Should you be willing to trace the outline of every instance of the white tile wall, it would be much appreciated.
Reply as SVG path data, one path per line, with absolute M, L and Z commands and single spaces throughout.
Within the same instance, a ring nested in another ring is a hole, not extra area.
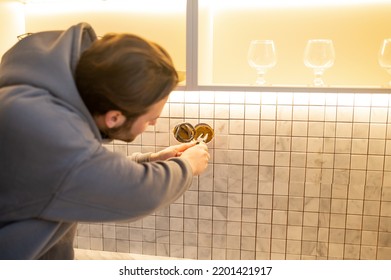
M 193 92 L 175 91 L 171 96 L 156 126 L 147 131 L 133 143 L 128 145 L 119 141 L 106 147 L 111 150 L 126 155 L 139 151 L 144 152 L 159 150 L 169 145 L 177 143 L 170 132 L 176 124 L 185 121 L 195 124 L 202 122 L 210 124 L 215 130 L 215 139 L 208 144 L 212 155 L 210 165 L 205 173 L 195 178 L 189 191 L 175 203 L 135 223 L 80 224 L 75 244 L 78 248 L 197 259 L 391 259 L 391 135 L 389 107 L 390 94 L 317 93 Z

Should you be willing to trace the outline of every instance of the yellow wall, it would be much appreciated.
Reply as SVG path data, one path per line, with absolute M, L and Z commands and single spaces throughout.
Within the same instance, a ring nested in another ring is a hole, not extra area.
M 86 22 L 92 25 L 99 37 L 109 32 L 126 32 L 135 34 L 156 42 L 163 46 L 171 55 L 178 70 L 184 70 L 186 58 L 186 1 L 176 0 L 171 0 L 165 1 L 165 5 L 156 6 L 160 1 L 143 0 L 145 1 L 118 1 L 117 5 L 114 1 L 93 1 L 92 3 L 87 0 L 83 6 L 83 1 L 77 2 L 47 4 L 27 4 L 25 8 L 26 26 L 26 32 L 35 32 L 52 29 L 64 29 L 74 24 L 81 22 Z
M 391 78 L 386 71 L 380 68 L 377 61 L 377 54 L 383 38 L 391 38 L 391 1 L 371 1 L 357 0 L 348 2 L 363 1 L 367 4 L 328 4 L 327 0 L 320 6 L 320 1 L 307 1 L 306 5 L 286 5 L 274 6 L 270 4 L 285 0 L 267 1 L 253 1 L 253 3 L 270 3 L 266 5 L 258 4 L 252 7 L 241 4 L 252 0 L 199 0 L 201 7 L 199 22 L 199 70 L 200 84 L 249 85 L 253 84 L 256 78 L 255 71 L 247 65 L 247 52 L 250 41 L 254 39 L 273 39 L 276 44 L 278 59 L 277 66 L 267 74 L 266 78 L 270 85 L 295 86 L 308 86 L 312 80 L 312 72 L 303 64 L 303 54 L 306 41 L 313 38 L 327 38 L 333 40 L 336 51 L 336 58 L 334 66 L 325 72 L 325 82 L 332 87 L 385 87 Z M 52 29 L 64 29 L 71 25 L 82 21 L 90 23 L 100 36 L 108 32 L 128 32 L 137 34 L 157 42 L 167 49 L 172 56 L 178 70 L 186 70 L 186 0 L 100 1 L 63 1 L 66 3 L 30 3 L 23 6 L 19 1 L 0 1 L 0 29 L 2 36 L 0 56 L 16 41 L 16 36 L 26 32 L 35 32 Z M 300 1 L 284 1 L 288 3 L 297 3 Z
M 17 42 L 17 36 L 24 33 L 24 21 L 23 6 L 21 3 L 14 1 L 8 1 L 0 0 L 0 32 L 1 36 L 0 45 L 0 58 L 11 46 Z
M 377 55 L 382 39 L 391 37 L 391 1 L 376 3 L 341 5 L 331 4 L 299 6 L 268 6 L 246 7 L 238 5 L 232 6 L 222 4 L 212 9 L 214 27 L 213 32 L 213 83 L 248 84 L 254 83 L 256 76 L 255 71 L 250 68 L 247 63 L 247 51 L 250 41 L 254 39 L 271 39 L 275 41 L 278 54 L 278 62 L 275 68 L 267 74 L 267 80 L 273 85 L 308 85 L 312 80 L 312 72 L 304 66 L 303 59 L 304 48 L 307 40 L 320 38 L 333 39 L 336 53 L 335 65 L 331 69 L 325 72 L 325 82 L 333 86 L 385 86 L 391 78 L 378 64 Z M 204 44 L 208 35 L 201 34 L 200 45 Z

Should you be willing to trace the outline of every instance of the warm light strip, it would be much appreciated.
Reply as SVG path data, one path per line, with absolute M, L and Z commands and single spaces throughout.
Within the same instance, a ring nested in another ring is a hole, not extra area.
M 349 107 L 382 107 L 386 108 L 391 106 L 391 94 L 385 93 L 341 93 L 319 92 L 254 92 L 232 91 L 182 91 L 178 90 L 171 93 L 169 103 L 178 103 L 193 104 L 199 102 L 203 104 L 230 104 L 259 105 L 304 106 L 326 106 Z
M 139 12 L 148 13 L 185 13 L 186 9 L 186 1 L 180 0 L 141 0 L 76 0 L 25 0 L 25 10 L 41 14 L 49 13 L 80 12 L 94 12 L 98 11 L 107 12 L 119 12 L 123 11 L 125 12 L 130 11 L 135 13 Z

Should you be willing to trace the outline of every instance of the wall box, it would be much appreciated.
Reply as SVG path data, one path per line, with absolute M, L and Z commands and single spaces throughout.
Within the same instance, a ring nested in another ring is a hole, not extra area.
M 306 91 L 341 92 L 389 92 L 391 75 L 379 66 L 377 58 L 381 43 L 386 38 L 391 38 L 391 0 L 274 0 L 142 0 L 20 0 L 0 0 L 0 4 L 7 3 L 19 3 L 18 8 L 13 8 L 14 18 L 0 17 L 1 26 L 7 26 L 12 21 L 15 38 L 22 32 L 20 26 L 24 26 L 24 32 L 35 32 L 51 29 L 64 29 L 71 25 L 82 21 L 90 23 L 100 36 L 108 32 L 128 32 L 137 34 L 157 42 L 167 49 L 172 56 L 178 70 L 186 70 L 186 81 L 180 88 L 187 90 Z M 316 38 L 333 39 L 336 54 L 334 66 L 324 73 L 325 87 L 315 87 L 311 84 L 314 73 L 303 64 L 303 56 L 306 40 Z M 255 85 L 256 73 L 247 63 L 247 53 L 250 41 L 254 39 L 270 39 L 275 41 L 277 56 L 277 65 L 266 74 L 267 84 L 261 86 Z M 2 44 L 0 49 L 2 53 L 9 47 Z M 1 4 L 0 12 L 8 13 Z

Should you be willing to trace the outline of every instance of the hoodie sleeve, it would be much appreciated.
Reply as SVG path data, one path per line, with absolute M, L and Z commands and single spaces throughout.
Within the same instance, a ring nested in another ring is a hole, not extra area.
M 136 162 L 123 155 L 110 151 L 103 147 L 86 120 L 72 107 L 58 99 L 47 95 L 46 92 L 30 87 L 16 87 L 0 98 L 0 129 L 8 132 L 0 135 L 0 153 L 3 159 L 0 163 L 0 184 L 4 182 L 2 185 L 0 217 L 4 219 L 25 219 L 31 217 L 65 222 L 84 221 L 105 221 L 134 220 L 149 214 L 175 201 L 189 188 L 193 176 L 190 164 L 182 157 L 159 162 Z
M 108 151 L 101 146 L 93 157 L 85 160 L 75 167 L 63 183 L 60 189 L 42 215 L 46 219 L 73 221 L 71 220 L 86 221 L 96 221 L 135 220 L 147 215 L 175 201 L 190 187 L 192 179 L 191 167 L 185 159 L 175 158 L 165 161 L 142 163 L 137 163 L 124 156 Z
M 149 214 L 157 209 L 175 201 L 189 188 L 192 178 L 191 166 L 181 157 L 162 162 L 134 162 L 124 156 L 109 151 L 102 146 L 99 130 L 79 94 L 74 79 L 74 68 L 83 50 L 89 47 L 96 37 L 91 27 L 86 24 L 80 24 L 63 31 L 52 31 L 38 32 L 20 41 L 4 55 L 0 67 L 0 217 L 2 221 L 10 221 L 42 218 L 57 221 L 103 221 L 132 220 Z
M 134 153 L 129 157 L 129 158 L 134 161 L 140 163 L 146 162 L 150 162 L 150 159 L 152 154 L 151 152 L 147 153 L 143 153 L 138 152 Z

